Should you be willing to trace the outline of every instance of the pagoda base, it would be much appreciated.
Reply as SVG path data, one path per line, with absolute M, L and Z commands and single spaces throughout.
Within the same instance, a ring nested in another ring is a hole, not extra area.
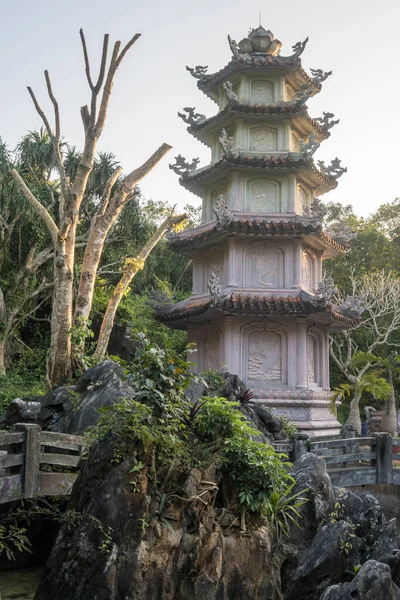
M 257 390 L 256 397 L 253 402 L 267 407 L 273 409 L 278 416 L 285 416 L 294 423 L 301 432 L 305 433 L 311 438 L 340 435 L 341 425 L 332 414 L 329 409 L 330 400 L 332 393 L 328 391 L 298 390 L 273 390 Z

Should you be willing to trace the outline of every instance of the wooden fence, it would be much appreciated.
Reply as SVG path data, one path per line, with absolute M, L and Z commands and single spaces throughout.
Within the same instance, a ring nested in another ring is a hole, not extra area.
M 0 431 L 0 504 L 21 498 L 31 498 L 36 496 L 57 495 L 68 495 L 77 476 L 78 467 L 84 448 L 84 442 L 82 436 L 42 431 L 39 425 L 29 424 L 17 424 L 9 431 Z

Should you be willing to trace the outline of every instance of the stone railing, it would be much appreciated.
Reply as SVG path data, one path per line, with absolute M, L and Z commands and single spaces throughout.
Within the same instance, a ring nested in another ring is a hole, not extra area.
M 0 504 L 21 498 L 30 498 L 38 496 L 68 495 L 77 476 L 78 467 L 84 448 L 84 442 L 82 436 L 42 431 L 39 425 L 29 424 L 17 424 L 9 431 L 0 431 Z
M 328 472 L 334 485 L 345 487 L 370 484 L 393 484 L 400 485 L 400 439 L 394 438 L 388 433 L 379 433 L 371 437 L 352 437 L 331 439 L 296 439 L 290 443 L 274 443 L 274 447 L 277 451 L 287 455 L 291 461 L 295 461 L 307 452 L 312 452 L 325 460 Z

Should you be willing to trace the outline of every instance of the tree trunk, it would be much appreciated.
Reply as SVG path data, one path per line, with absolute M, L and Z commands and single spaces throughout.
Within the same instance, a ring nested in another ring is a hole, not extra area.
M 89 319 L 92 303 L 97 272 L 106 239 L 110 230 L 116 221 L 124 207 L 129 196 L 137 184 L 155 167 L 172 147 L 164 143 L 138 168 L 125 177 L 120 187 L 110 201 L 108 201 L 113 187 L 122 169 L 117 169 L 111 177 L 102 202 L 104 202 L 103 213 L 95 216 L 91 225 L 89 235 L 85 249 L 75 309 L 74 319 L 76 326 L 80 325 L 80 319 Z
M 102 359 L 106 352 L 114 321 L 116 312 L 123 296 L 135 276 L 144 266 L 146 260 L 153 249 L 172 225 L 177 224 L 187 218 L 186 214 L 175 217 L 168 217 L 159 227 L 136 258 L 127 259 L 126 266 L 122 278 L 114 290 L 111 297 L 104 316 L 94 356 L 96 360 Z
M 380 428 L 382 432 L 386 432 L 391 434 L 392 436 L 396 434 L 397 430 L 397 421 L 396 406 L 395 393 L 393 383 L 393 374 L 392 369 L 389 369 L 388 374 L 388 381 L 391 386 L 391 393 L 386 401 L 384 406 Z
M 71 359 L 71 338 L 72 316 L 73 294 L 73 270 L 74 252 L 71 244 L 75 242 L 74 227 L 71 225 L 69 236 L 69 245 L 59 241 L 57 245 L 54 272 L 54 285 L 53 304 L 51 322 L 51 336 L 50 351 L 47 369 L 47 382 L 49 387 L 65 383 L 71 375 L 72 368 Z
M 6 340 L 4 339 L 0 339 L 0 376 L 4 376 L 6 374 L 5 361 L 5 350 Z
M 361 421 L 359 407 L 360 393 L 357 389 L 355 392 L 354 397 L 350 404 L 350 410 L 349 415 L 346 422 L 346 425 L 350 425 L 354 427 L 359 435 L 361 435 Z

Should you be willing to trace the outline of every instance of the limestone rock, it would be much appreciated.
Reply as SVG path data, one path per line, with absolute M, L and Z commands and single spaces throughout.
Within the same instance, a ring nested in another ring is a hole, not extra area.
M 400 600 L 400 589 L 392 582 L 390 569 L 388 566 L 373 560 L 370 560 L 362 565 L 356 576 L 352 582 L 332 586 L 327 589 L 320 600 L 352 600 L 355 598 L 362 600 Z
M 17 397 L 11 402 L 7 408 L 5 416 L 0 421 L 3 425 L 10 426 L 16 423 L 24 423 L 35 422 L 41 409 L 41 404 L 37 401 L 26 401 Z

